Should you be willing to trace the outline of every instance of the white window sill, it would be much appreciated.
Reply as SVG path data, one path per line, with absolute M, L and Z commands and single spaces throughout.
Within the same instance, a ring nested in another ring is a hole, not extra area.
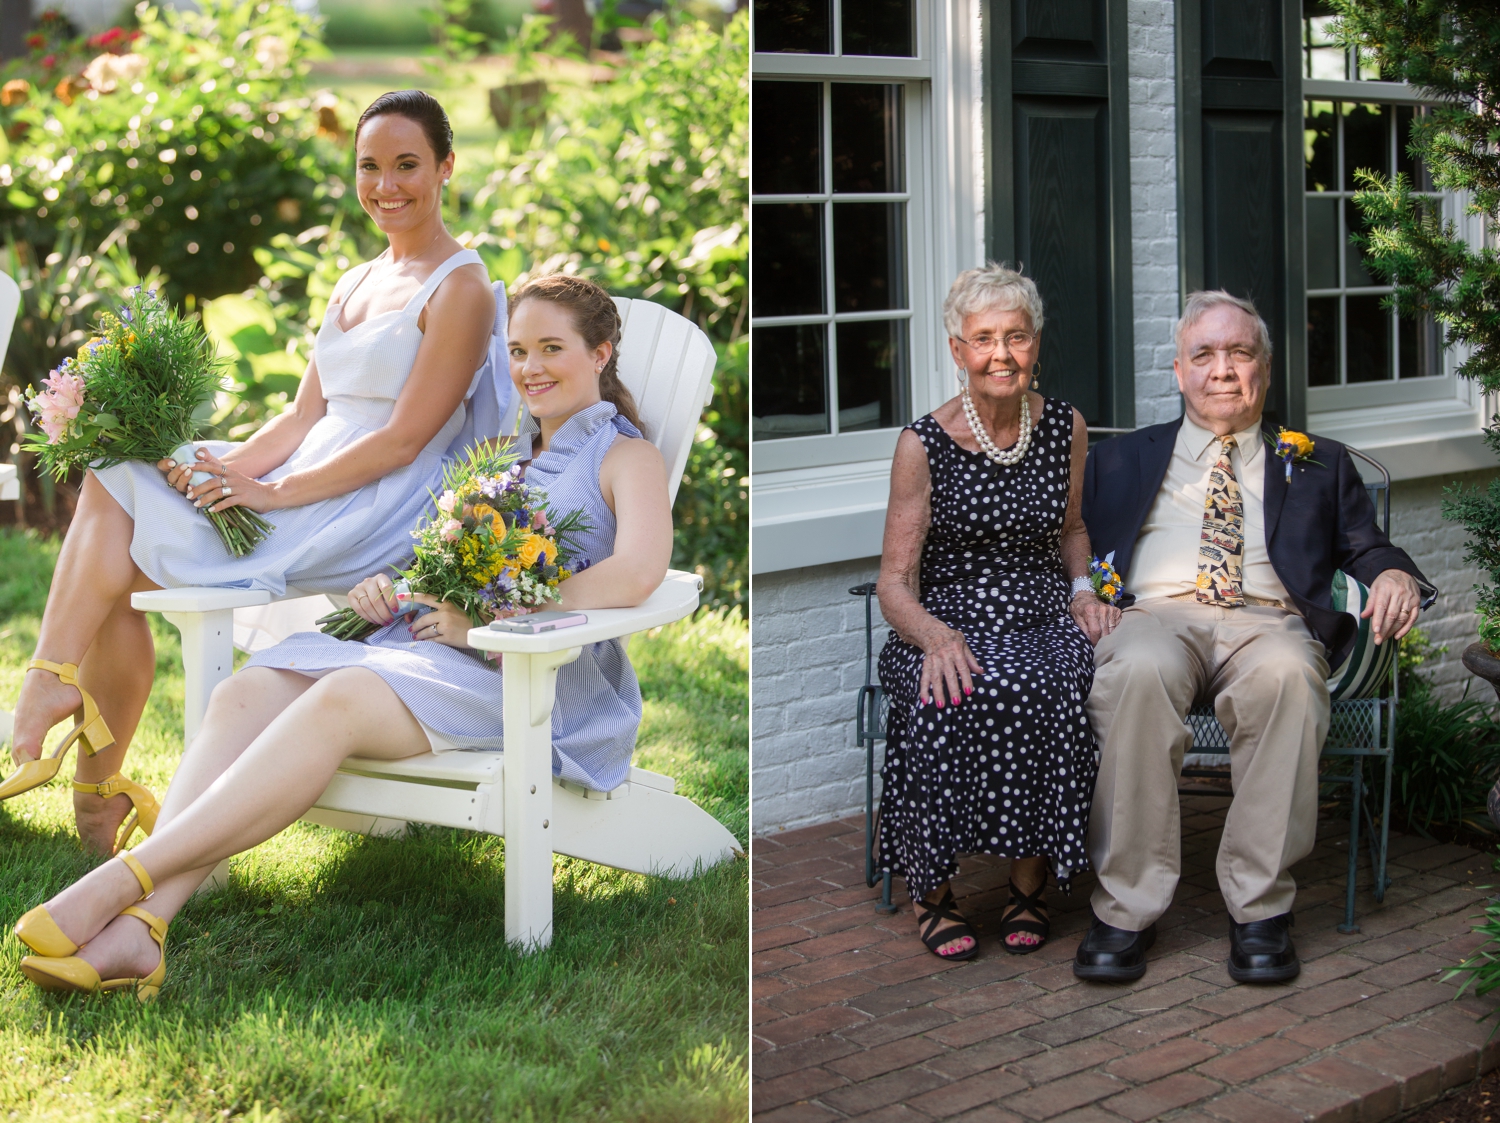
M 752 575 L 873 557 L 881 553 L 891 460 L 881 459 L 795 470 L 757 473 L 752 476 L 751 569 Z M 1398 412 L 1387 406 L 1326 412 L 1309 416 L 1309 431 L 1351 445 L 1379 460 L 1397 481 L 1443 476 L 1496 467 L 1495 458 L 1485 445 L 1475 405 L 1453 400 L 1405 404 Z
M 881 551 L 891 466 L 890 458 L 832 466 L 752 474 L 751 575 L 878 556 Z
M 1485 447 L 1477 407 L 1468 401 L 1452 399 L 1405 403 L 1398 407 L 1378 406 L 1309 413 L 1308 428 L 1312 433 L 1332 438 L 1365 452 L 1381 462 L 1396 481 L 1409 480 L 1496 467 L 1495 456 Z

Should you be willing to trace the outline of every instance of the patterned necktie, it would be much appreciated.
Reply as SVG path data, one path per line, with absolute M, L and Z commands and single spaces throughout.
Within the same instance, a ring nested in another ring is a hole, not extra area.
M 1199 551 L 1196 597 L 1198 602 L 1224 607 L 1243 607 L 1242 573 L 1244 546 L 1243 505 L 1239 486 L 1231 466 L 1231 451 L 1237 444 L 1233 435 L 1222 437 L 1221 453 L 1209 477 Z

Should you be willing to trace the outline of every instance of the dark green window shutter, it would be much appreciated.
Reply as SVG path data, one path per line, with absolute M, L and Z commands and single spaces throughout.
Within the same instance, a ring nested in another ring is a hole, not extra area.
M 1254 300 L 1268 324 L 1275 352 L 1266 414 L 1275 422 L 1299 428 L 1306 424 L 1305 313 L 1302 216 L 1302 113 L 1299 71 L 1301 4 L 1292 0 L 1177 0 L 1179 170 L 1179 221 L 1182 293 L 1203 289 L 1221 289 Z
M 1038 284 L 1045 306 L 1039 391 L 1070 401 L 1092 425 L 1131 426 L 1134 418 L 1125 0 L 992 0 L 985 12 L 990 167 L 989 256 L 1021 265 Z

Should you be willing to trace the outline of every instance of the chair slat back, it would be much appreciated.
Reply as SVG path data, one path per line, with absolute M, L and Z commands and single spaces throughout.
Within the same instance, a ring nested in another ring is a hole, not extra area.
M 716 356 L 709 338 L 692 322 L 660 305 L 644 299 L 615 298 L 623 323 L 619 363 L 619 376 L 635 399 L 648 437 L 659 449 L 667 466 L 670 498 L 675 498 L 703 408 L 711 401 Z
M 4 361 L 13 327 L 19 308 L 21 297 L 19 286 L 8 274 L 0 273 L 0 365 Z

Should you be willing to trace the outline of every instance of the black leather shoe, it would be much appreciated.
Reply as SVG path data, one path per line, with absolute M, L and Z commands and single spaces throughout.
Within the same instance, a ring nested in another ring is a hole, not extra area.
M 1141 932 L 1135 932 L 1110 926 L 1095 916 L 1076 953 L 1073 971 L 1077 977 L 1088 980 L 1110 982 L 1128 982 L 1141 978 L 1146 970 L 1145 954 L 1155 941 L 1157 928 L 1154 923 Z
M 1300 972 L 1300 965 L 1289 931 L 1294 919 L 1291 912 L 1266 919 L 1242 924 L 1230 921 L 1231 947 L 1227 970 L 1234 981 L 1245 983 L 1281 983 L 1295 978 Z

